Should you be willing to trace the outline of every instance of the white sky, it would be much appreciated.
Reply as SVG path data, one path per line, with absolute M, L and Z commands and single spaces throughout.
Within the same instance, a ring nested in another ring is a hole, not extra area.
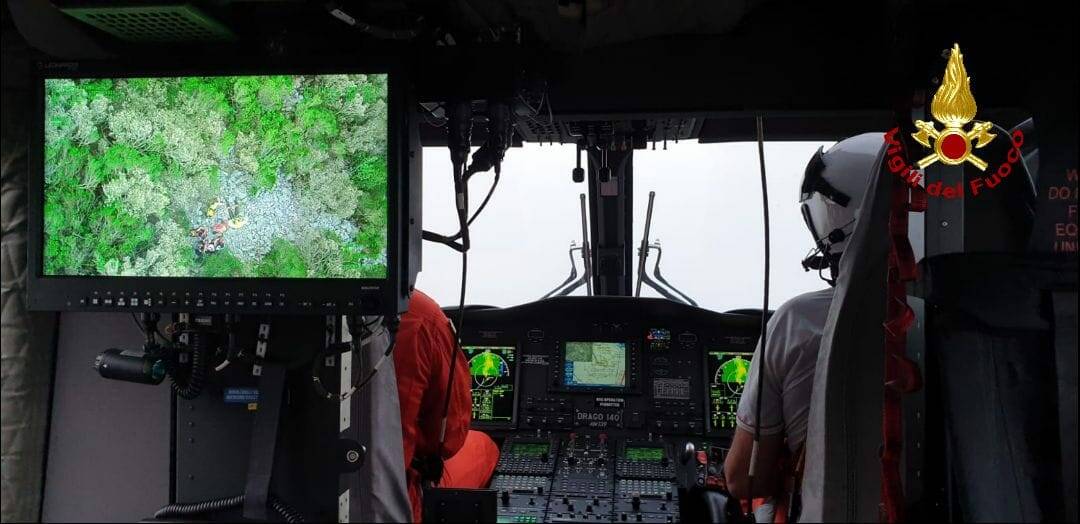
M 717 311 L 762 306 L 763 234 L 757 143 L 706 144 L 669 142 L 667 150 L 637 150 L 634 155 L 634 266 L 643 229 L 649 191 L 656 191 L 651 238 L 660 239 L 664 250 L 661 271 L 665 278 L 704 307 Z M 574 165 L 574 146 L 527 145 L 509 150 L 503 165 L 502 179 L 489 205 L 471 227 L 472 248 L 469 253 L 469 274 L 466 303 L 508 306 L 535 301 L 566 279 L 571 269 L 567 251 L 571 241 L 582 241 L 578 195 L 587 191 L 587 185 L 572 183 L 570 172 Z M 798 192 L 806 162 L 818 147 L 829 143 L 803 142 L 766 142 L 765 153 L 769 185 L 771 236 L 771 277 L 770 310 L 797 294 L 826 287 L 815 272 L 805 273 L 799 264 L 812 244 L 799 212 Z M 447 235 L 457 231 L 448 153 L 445 148 L 425 148 L 423 163 L 423 228 Z M 424 241 L 423 268 L 416 285 L 444 306 L 457 304 L 460 283 L 460 254 L 444 246 Z M 491 174 L 476 175 L 470 187 L 471 205 L 475 208 L 487 192 Z M 646 265 L 651 277 L 655 252 Z M 660 296 L 645 286 L 643 296 Z M 582 270 L 579 256 L 577 262 L 579 276 Z

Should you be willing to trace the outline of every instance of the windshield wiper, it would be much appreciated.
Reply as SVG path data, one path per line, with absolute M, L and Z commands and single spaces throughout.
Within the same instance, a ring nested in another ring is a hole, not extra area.
M 571 263 L 571 269 L 570 276 L 562 283 L 540 299 L 544 299 L 554 296 L 566 296 L 584 284 L 587 289 L 587 296 L 593 296 L 592 288 L 590 256 L 591 252 L 588 239 L 588 224 L 586 212 L 586 196 L 583 192 L 580 196 L 581 221 L 582 227 L 582 246 L 578 247 L 575 242 L 571 241 L 571 246 L 568 252 Z M 574 256 L 575 251 L 580 251 L 583 259 L 583 274 L 578 278 Z
M 643 237 L 638 252 L 638 277 L 634 296 L 639 298 L 642 284 L 646 284 L 667 299 L 697 307 L 697 303 L 687 295 L 668 282 L 660 273 L 660 263 L 662 256 L 662 250 L 659 240 L 652 243 L 648 242 L 651 226 L 651 222 L 655 197 L 655 191 L 650 191 Z M 653 273 L 655 280 L 646 273 L 646 264 L 649 252 L 654 249 L 657 251 L 657 255 Z

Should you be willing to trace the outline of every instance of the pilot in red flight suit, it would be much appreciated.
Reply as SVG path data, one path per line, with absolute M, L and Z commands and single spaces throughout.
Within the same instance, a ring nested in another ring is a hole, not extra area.
M 471 415 L 471 378 L 468 365 L 461 351 L 456 350 L 455 338 L 449 321 L 436 302 L 420 291 L 413 290 L 408 310 L 401 318 L 394 356 L 401 414 L 404 456 L 410 500 L 414 521 L 421 521 L 422 473 L 414 459 L 436 455 L 439 451 L 440 429 L 444 410 L 451 358 L 458 358 L 447 418 L 445 441 L 441 454 L 444 461 L 440 488 L 482 488 L 488 483 L 500 455 L 498 448 L 489 436 L 481 432 L 469 430 Z

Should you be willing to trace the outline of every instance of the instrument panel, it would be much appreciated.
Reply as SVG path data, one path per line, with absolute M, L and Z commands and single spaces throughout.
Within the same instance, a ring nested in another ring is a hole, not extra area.
M 502 440 L 502 454 L 489 488 L 497 491 L 499 522 L 678 522 L 677 453 L 689 441 L 699 450 L 690 466 L 699 468 L 698 483 L 717 475 L 734 431 L 736 411 L 760 328 L 761 316 L 717 313 L 660 299 L 617 297 L 561 297 L 505 309 L 468 309 L 461 340 L 473 380 L 473 427 Z
M 562 297 L 506 309 L 468 310 L 461 339 L 473 379 L 473 425 L 481 429 L 499 430 L 602 431 L 612 436 L 652 434 L 671 435 L 730 436 L 734 429 L 735 413 L 760 328 L 759 316 L 717 313 L 658 299 L 615 297 Z

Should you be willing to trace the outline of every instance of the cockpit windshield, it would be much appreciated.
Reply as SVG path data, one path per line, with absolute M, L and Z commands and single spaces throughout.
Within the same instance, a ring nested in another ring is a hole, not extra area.
M 763 257 L 763 231 L 756 142 L 713 144 L 685 142 L 635 152 L 633 162 L 633 281 L 637 283 L 637 259 L 650 192 L 656 192 L 649 242 L 663 249 L 659 268 L 665 280 L 704 308 L 716 311 L 760 307 Z M 574 184 L 570 175 L 575 155 L 574 145 L 540 145 L 529 143 L 507 152 L 499 187 L 481 216 L 471 226 L 473 246 L 469 253 L 469 282 L 466 303 L 505 307 L 536 301 L 568 278 L 572 261 L 578 276 L 584 273 L 580 251 L 568 252 L 582 243 L 579 195 L 587 192 L 587 184 Z M 805 272 L 799 263 L 812 245 L 797 206 L 799 184 L 807 161 L 820 146 L 830 147 L 831 142 L 766 142 L 765 149 L 770 198 L 772 264 L 770 302 L 776 305 L 795 295 L 824 287 L 816 272 Z M 424 229 L 435 231 L 457 230 L 450 165 L 444 148 L 426 148 L 424 158 Z M 460 254 L 436 243 L 425 243 L 417 286 L 444 305 L 457 304 L 460 290 Z M 491 175 L 478 175 L 470 185 L 470 205 L 474 210 L 487 192 Z M 651 248 L 645 267 L 647 276 L 654 277 L 658 250 Z M 647 285 L 642 285 L 641 296 L 662 296 Z M 583 285 L 570 294 L 585 295 Z

